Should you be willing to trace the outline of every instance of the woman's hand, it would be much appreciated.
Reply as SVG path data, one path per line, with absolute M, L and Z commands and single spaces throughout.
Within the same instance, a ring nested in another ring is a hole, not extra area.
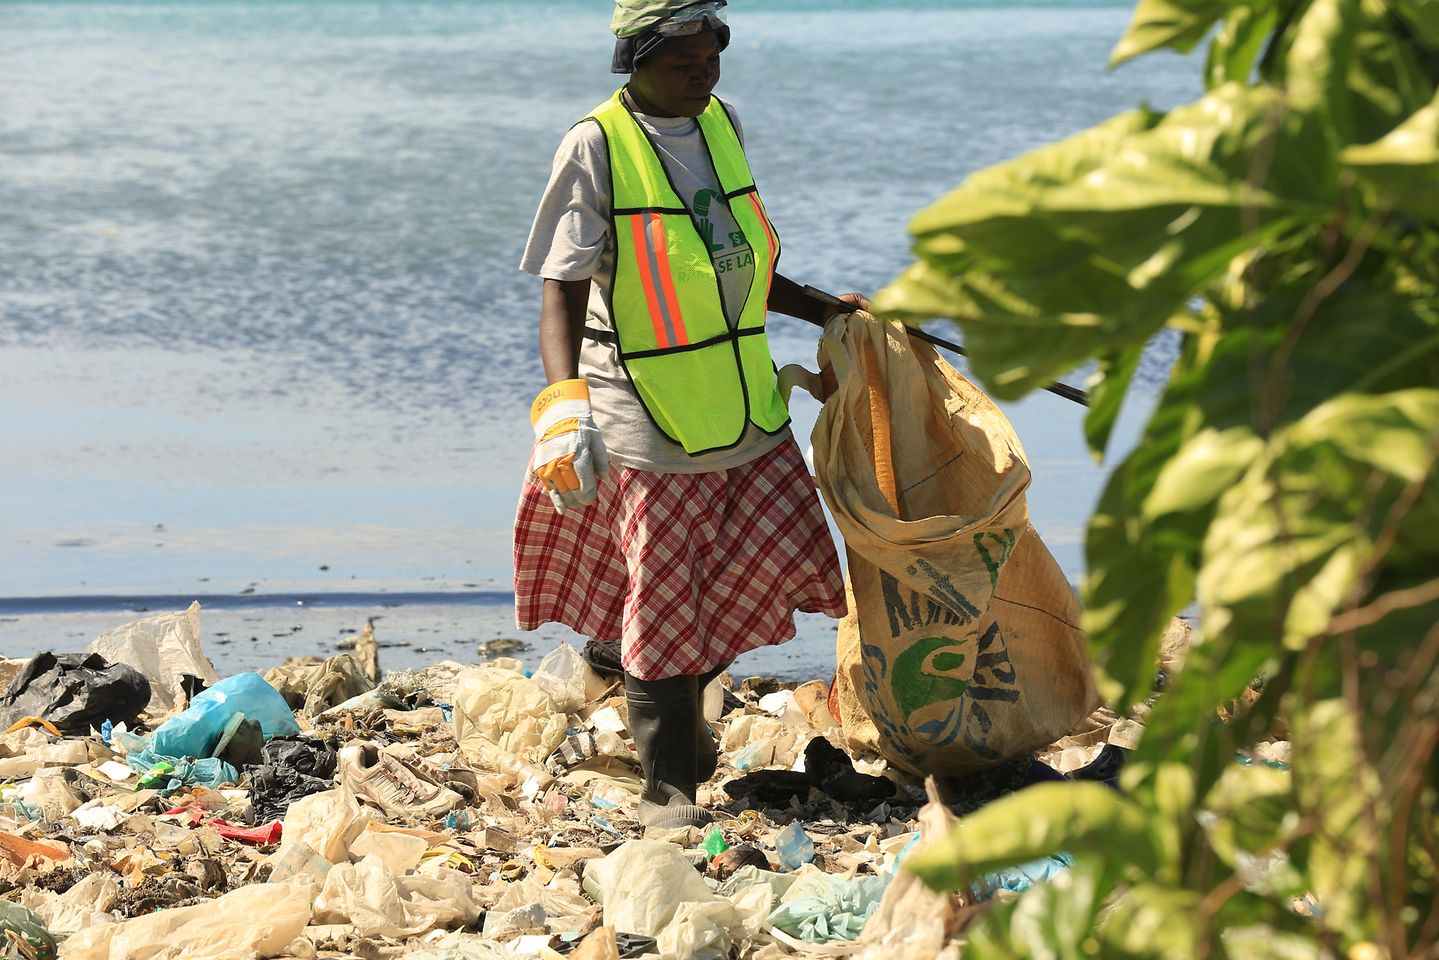
M 861 310 L 868 311 L 870 306 L 870 300 L 862 294 L 855 292 L 839 295 L 839 299 L 851 305 L 854 310 Z M 834 316 L 847 313 L 852 311 L 834 304 L 826 304 L 823 312 L 822 319 L 826 323 Z

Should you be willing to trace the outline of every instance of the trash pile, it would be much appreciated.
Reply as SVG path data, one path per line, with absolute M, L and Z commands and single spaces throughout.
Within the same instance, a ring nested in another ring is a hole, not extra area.
M 612 651 L 558 647 L 532 671 L 505 656 L 469 666 L 451 662 L 381 675 L 372 627 L 357 636 L 352 653 L 294 659 L 265 672 L 218 678 L 200 646 L 198 604 L 186 611 L 149 617 L 105 634 L 80 653 L 47 653 L 0 666 L 0 946 L 4 956 L 98 960 L 125 958 L 408 957 L 416 960 L 542 958 L 860 956 L 904 960 L 958 955 L 962 926 L 984 901 L 1042 880 L 1065 867 L 1062 854 L 991 879 L 962 895 L 936 895 L 899 868 L 911 848 L 953 825 L 955 814 L 1057 772 L 1029 757 L 945 788 L 849 756 L 841 747 L 826 680 L 796 684 L 723 676 L 705 692 L 705 714 L 720 747 L 720 772 L 699 794 L 718 819 L 710 826 L 647 834 L 634 818 L 641 784 Z M 1100 764 L 1076 775 L 1112 778 L 1109 739 L 1091 730 L 1083 741 L 1055 746 L 1052 757 Z

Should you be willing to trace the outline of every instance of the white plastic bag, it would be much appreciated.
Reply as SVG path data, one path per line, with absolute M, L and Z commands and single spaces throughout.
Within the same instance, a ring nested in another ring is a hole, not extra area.
M 954 895 L 932 891 L 914 874 L 901 869 L 895 864 L 896 874 L 886 889 L 878 907 L 866 922 L 861 938 L 866 947 L 863 956 L 869 960 L 928 960 L 937 954 L 957 924 L 960 903 Z M 948 834 L 958 820 L 940 799 L 934 778 L 930 778 L 925 782 L 930 801 L 917 813 L 920 826 L 919 843 L 931 842 Z M 914 849 L 907 845 L 905 851 Z
M 495 755 L 511 754 L 530 763 L 540 763 L 563 739 L 568 723 L 567 715 L 538 683 L 512 671 L 482 666 L 464 671 L 457 680 L 454 694 L 453 717 L 455 736 L 462 753 L 472 762 L 492 762 Z
M 349 923 L 359 936 L 407 937 L 433 930 L 471 924 L 480 914 L 469 878 L 457 871 L 445 869 L 433 875 L 414 874 L 398 877 L 373 853 L 355 864 L 339 863 L 327 874 L 324 885 L 314 903 L 314 918 L 317 923 Z
M 301 884 L 267 884 L 246 885 L 221 897 L 186 907 L 165 909 L 117 923 L 87 927 L 67 940 L 61 950 L 62 960 L 182 960 L 232 960 L 237 957 L 276 958 L 303 931 L 311 916 L 309 887 Z
M 304 844 L 334 865 L 349 861 L 351 844 L 367 829 L 370 818 L 349 789 L 343 787 L 303 797 L 290 805 L 283 822 L 280 848 L 270 862 L 278 862 L 293 847 Z
M 220 679 L 200 644 L 200 604 L 196 600 L 187 610 L 143 618 L 102 634 L 88 645 L 86 652 L 97 653 L 113 663 L 125 663 L 142 673 L 151 683 L 151 699 L 147 711 L 154 716 L 164 716 L 185 701 L 180 679 L 185 675 L 195 676 L 211 686 Z
M 604 903 L 605 923 L 619 930 L 658 938 L 665 953 L 676 953 L 675 944 L 700 950 L 704 956 L 722 956 L 728 953 L 729 937 L 744 930 L 743 918 L 731 902 L 714 894 L 677 845 L 657 840 L 630 840 L 601 860 L 593 863 L 585 870 L 585 887 Z M 717 930 L 725 931 L 723 938 L 715 934 Z M 687 951 L 678 951 L 678 955 L 691 956 Z
M 547 692 L 558 709 L 570 713 L 578 711 L 587 701 L 587 689 L 591 684 L 589 679 L 592 671 L 575 648 L 567 643 L 562 643 L 543 658 L 531 678 Z

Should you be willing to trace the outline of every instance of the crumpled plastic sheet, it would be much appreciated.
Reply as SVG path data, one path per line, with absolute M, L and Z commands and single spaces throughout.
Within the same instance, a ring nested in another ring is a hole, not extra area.
M 859 937 L 867 920 L 878 908 L 891 877 L 885 876 L 860 876 L 851 878 L 825 874 L 811 867 L 798 872 L 796 881 L 784 895 L 779 905 L 769 916 L 769 924 L 807 943 L 822 943 L 837 940 L 854 940 Z
M 496 754 L 511 754 L 529 763 L 539 763 L 560 744 L 569 725 L 567 718 L 541 686 L 523 675 L 489 665 L 466 670 L 457 679 L 453 708 L 455 737 L 462 753 L 472 761 L 486 762 Z
M 378 856 L 371 854 L 356 863 L 340 863 L 331 869 L 314 904 L 314 918 L 316 923 L 349 923 L 361 937 L 406 937 L 437 929 L 471 924 L 480 914 L 469 878 L 460 872 L 441 868 L 431 875 L 417 874 L 396 876 Z
M 277 957 L 303 931 L 310 919 L 310 888 L 303 884 L 267 884 L 245 886 L 215 899 L 190 906 L 162 910 L 117 923 L 85 928 L 66 941 L 62 953 L 64 960 L 110 960 L 121 957 L 142 960 L 228 960 L 238 957 Z
M 735 938 L 746 933 L 745 918 L 733 903 L 713 892 L 677 845 L 657 840 L 631 840 L 585 870 L 585 888 L 603 902 L 606 924 L 620 930 L 658 938 L 661 951 L 669 955 L 697 957 L 706 960 L 727 956 Z
M 271 862 L 282 859 L 292 848 L 304 845 L 333 865 L 349 861 L 351 845 L 367 828 L 371 818 L 347 788 L 340 788 L 310 795 L 291 804 L 284 820 L 281 845 Z
M 520 960 L 520 955 L 507 943 L 502 943 L 471 934 L 454 932 L 436 941 L 426 948 L 405 955 L 405 960 Z
M 112 663 L 124 663 L 136 669 L 148 679 L 152 686 L 148 711 L 156 716 L 164 716 L 185 700 L 185 676 L 192 676 L 210 685 L 220 680 L 213 665 L 200 646 L 200 604 L 194 601 L 187 610 L 143 618 L 104 633 L 86 647 L 87 652 L 99 653 Z
M 1072 857 L 1064 853 L 1058 853 L 1047 857 L 1038 859 L 1025 864 L 990 873 L 973 884 L 971 891 L 977 899 L 984 899 L 1001 889 L 1017 893 L 1025 891 L 1035 884 L 1046 882 L 1069 869 L 1073 863 Z
M 57 934 L 67 934 L 94 926 L 116 922 L 108 913 L 118 898 L 120 890 L 119 881 L 109 872 L 89 874 L 62 894 L 34 887 L 23 889 L 20 894 L 20 903 L 37 914 L 49 930 Z
M 151 683 L 137 670 L 124 664 L 110 662 L 98 654 L 60 654 L 41 652 L 30 659 L 15 677 L 0 699 L 0 730 L 28 716 L 40 717 L 52 724 L 64 734 L 83 735 L 106 720 L 114 722 L 133 722 L 151 701 Z
M 276 666 L 265 672 L 264 679 L 282 695 L 291 708 L 313 717 L 345 701 L 375 689 L 376 685 L 365 673 L 359 661 L 349 654 L 340 654 L 313 665 Z
M 126 759 L 130 766 L 137 771 L 146 772 L 162 761 L 170 762 L 175 768 L 163 783 L 153 787 L 161 796 L 168 797 L 190 786 L 200 785 L 214 789 L 223 784 L 239 783 L 240 775 L 233 766 L 217 757 L 195 760 L 182 757 L 168 757 L 156 754 L 147 749 L 137 754 L 129 754 Z

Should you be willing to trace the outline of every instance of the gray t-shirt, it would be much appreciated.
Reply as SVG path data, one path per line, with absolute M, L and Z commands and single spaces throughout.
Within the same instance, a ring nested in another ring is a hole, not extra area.
M 520 265 L 521 270 L 547 279 L 566 280 L 592 279 L 586 326 L 613 332 L 610 304 L 616 254 L 610 228 L 612 184 L 606 143 L 597 121 L 589 120 L 572 127 L 561 142 Z M 580 375 L 587 380 L 595 419 L 613 463 L 654 472 L 689 473 L 723 470 L 738 466 L 773 450 L 791 434 L 788 427 L 771 436 L 751 425 L 736 447 L 692 457 L 653 425 L 618 358 L 615 345 L 586 338 L 581 346 Z M 694 118 L 663 118 L 637 114 L 683 202 L 691 210 L 711 250 L 726 302 L 736 311 L 753 281 L 754 261 L 751 245 L 730 213 Z M 738 133 L 744 138 L 732 105 L 724 103 Z M 727 317 L 732 327 L 738 324 L 738 315 Z

